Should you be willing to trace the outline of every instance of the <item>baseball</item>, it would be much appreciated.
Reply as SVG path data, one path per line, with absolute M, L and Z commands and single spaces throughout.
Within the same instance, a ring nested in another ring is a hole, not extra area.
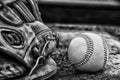
M 95 72 L 103 69 L 103 67 L 104 69 L 106 64 L 108 60 L 108 58 L 109 50 L 106 42 L 104 38 L 96 33 L 88 32 L 84 32 L 83 34 L 82 32 L 80 36 L 73 39 L 70 43 L 68 50 L 68 56 L 69 60 L 74 67 L 82 72 Z

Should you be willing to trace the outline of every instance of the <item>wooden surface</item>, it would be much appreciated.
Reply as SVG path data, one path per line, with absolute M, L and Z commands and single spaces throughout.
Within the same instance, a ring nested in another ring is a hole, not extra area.
M 111 53 L 109 54 L 109 58 L 108 62 L 106 66 L 106 69 L 104 70 L 89 74 L 90 73 L 82 73 L 74 68 L 74 67 L 70 65 L 68 58 L 68 54 L 67 52 L 69 44 L 68 41 L 69 43 L 68 38 L 69 40 L 68 36 L 67 38 L 62 40 L 61 42 L 60 40 L 59 46 L 56 50 L 51 56 L 55 61 L 57 64 L 58 70 L 56 74 L 48 79 L 46 80 L 120 80 L 120 75 L 119 77 L 120 73 L 120 49 L 116 48 L 113 48 Z M 102 32 L 100 33 L 106 32 L 111 35 L 118 39 L 119 41 L 120 39 L 120 30 L 119 26 L 107 25 L 87 25 L 75 24 L 77 25 L 73 24 L 48 24 L 48 25 L 52 30 L 57 32 L 60 33 L 62 32 L 63 33 L 78 31 L 93 31 Z M 22 79 L 16 79 L 19 80 L 25 80 L 24 78 Z
M 109 5 L 118 6 L 119 4 L 117 0 L 39 0 L 39 3 L 44 4 L 63 4 L 76 5 L 84 4 L 91 5 Z
M 89 5 L 85 4 L 87 5 L 82 4 L 78 5 L 70 5 L 64 4 L 66 5 L 61 4 L 57 5 L 59 4 L 45 4 L 39 3 L 40 10 L 42 15 L 41 16 L 44 22 L 47 23 L 67 23 L 72 24 L 70 23 L 75 24 L 105 24 L 110 25 L 108 24 L 120 25 L 120 6 L 104 5 L 105 6 L 99 5 Z
M 120 78 L 120 49 L 116 48 L 113 48 L 111 53 L 109 53 L 109 59 L 105 70 L 99 71 L 95 73 L 90 74 L 88 73 L 82 73 L 77 70 L 71 66 L 70 65 L 67 54 L 68 54 L 67 52 L 69 44 L 69 40 L 66 40 L 70 38 L 69 37 L 64 40 L 60 41 L 60 45 L 58 49 L 54 53 L 52 56 L 55 61 L 56 61 L 58 68 L 58 72 L 54 76 L 47 80 L 119 80 Z M 115 37 L 116 39 L 120 40 L 120 33 L 119 35 L 120 31 L 120 30 L 119 26 L 107 25 L 84 25 L 76 24 L 78 25 L 72 24 L 49 24 L 49 26 L 57 32 L 62 32 L 64 33 L 71 32 L 71 33 L 75 31 L 75 32 L 78 31 L 96 31 L 102 33 L 106 32 L 111 35 Z

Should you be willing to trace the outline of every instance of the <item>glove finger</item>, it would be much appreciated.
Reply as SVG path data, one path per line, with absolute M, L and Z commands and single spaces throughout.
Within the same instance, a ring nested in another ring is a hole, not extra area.
M 25 73 L 26 72 L 24 68 L 19 65 L 10 64 L 6 64 L 6 66 L 5 64 L 0 72 L 0 80 L 8 79 L 17 77 Z
M 6 6 L 3 11 L 0 11 L 0 17 L 3 21 L 8 23 L 9 24 L 17 26 L 17 25 L 21 25 L 23 22 L 20 18 L 14 11 L 15 10 L 13 10 L 9 7 Z
M 3 76 L 0 76 L 4 78 L 2 79 L 13 78 L 14 77 L 13 73 L 10 71 L 6 70 L 2 70 L 1 73 Z
M 41 17 L 40 14 L 41 16 L 38 6 L 38 1 L 36 0 L 25 0 L 31 5 L 31 9 L 33 10 L 33 13 L 36 19 L 40 21 L 42 21 Z
M 17 0 L 0 0 L 0 3 L 5 4 L 9 4 L 15 2 Z
M 18 76 L 24 73 L 25 71 L 23 70 L 26 70 L 22 67 L 17 65 L 11 65 L 8 70 L 9 70 L 16 76 Z
M 22 15 L 25 20 L 25 21 L 30 22 L 35 20 L 34 16 L 32 14 L 25 4 L 20 0 L 19 1 L 13 4 L 14 8 Z
M 6 78 L 4 76 L 1 72 L 0 74 L 0 79 L 2 80 Z

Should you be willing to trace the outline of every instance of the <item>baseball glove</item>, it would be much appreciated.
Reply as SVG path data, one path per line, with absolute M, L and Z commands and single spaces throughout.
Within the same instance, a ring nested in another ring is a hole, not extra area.
M 54 36 L 51 30 L 42 22 L 40 14 L 36 0 L 0 0 L 0 80 L 9 79 L 14 79 L 16 80 L 20 78 L 28 80 L 40 79 L 41 80 L 48 78 L 54 74 L 55 74 L 57 69 L 55 61 L 49 56 L 55 49 L 56 47 L 56 41 Z

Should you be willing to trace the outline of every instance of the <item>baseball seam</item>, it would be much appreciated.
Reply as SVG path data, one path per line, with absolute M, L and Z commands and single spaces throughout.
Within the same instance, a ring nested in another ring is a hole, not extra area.
M 94 46 L 92 39 L 91 40 L 88 36 L 81 34 L 80 36 L 86 40 L 87 46 L 87 51 L 83 58 L 80 62 L 74 63 L 73 66 L 78 67 L 80 67 L 88 62 L 92 55 L 93 54 Z M 79 64 L 79 65 L 78 66 L 78 64 Z
M 101 36 L 103 41 L 104 53 L 104 61 L 103 68 L 104 68 L 107 62 L 107 50 L 106 45 L 107 47 L 106 41 L 103 36 Z

